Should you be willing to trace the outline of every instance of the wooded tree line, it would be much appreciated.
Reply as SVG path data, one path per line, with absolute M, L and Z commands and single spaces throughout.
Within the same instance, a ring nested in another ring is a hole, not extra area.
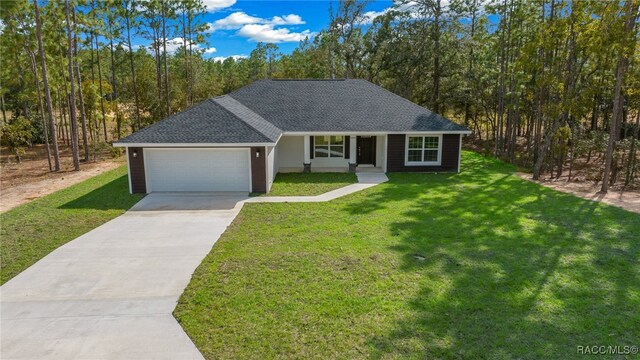
M 202 0 L 40 1 L 2 2 L 1 85 L 4 143 L 15 149 L 32 142 L 49 144 L 54 172 L 59 167 L 57 142 L 72 146 L 76 168 L 110 142 L 209 97 L 223 94 L 261 78 L 364 78 L 469 127 L 473 132 L 471 141 L 486 152 L 533 171 L 535 179 L 545 173 L 559 176 L 578 159 L 601 168 L 602 191 L 615 182 L 628 184 L 640 178 L 638 140 L 640 129 L 640 76 L 637 26 L 640 0 L 612 1 L 588 0 L 400 0 L 387 10 L 373 15 L 363 0 L 344 0 L 329 4 L 330 25 L 314 37 L 301 42 L 291 54 L 282 54 L 276 44 L 258 43 L 248 58 L 206 59 L 203 54 L 207 28 Z M 148 46 L 136 47 L 131 39 L 145 39 Z

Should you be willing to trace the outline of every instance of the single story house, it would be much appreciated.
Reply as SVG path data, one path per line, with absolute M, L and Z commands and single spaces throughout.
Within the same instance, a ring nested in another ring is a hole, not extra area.
M 301 171 L 459 172 L 462 135 L 471 133 L 468 129 L 365 80 L 343 80 L 260 80 L 226 95 L 206 100 L 117 141 L 114 146 L 125 147 L 128 164 L 130 192 L 137 193 L 186 191 L 223 191 L 268 192 L 277 173 Z

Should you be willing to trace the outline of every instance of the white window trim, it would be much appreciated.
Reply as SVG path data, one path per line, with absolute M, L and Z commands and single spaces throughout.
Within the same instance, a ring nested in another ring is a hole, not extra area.
M 441 166 L 442 146 L 442 138 L 443 138 L 442 134 L 427 135 L 423 134 L 406 134 L 405 139 L 405 157 L 404 166 Z M 421 162 L 408 161 L 409 145 L 409 137 L 438 137 L 438 149 L 437 161 L 419 161 Z
M 313 138 L 314 143 L 313 150 L 314 159 L 341 159 L 339 158 L 345 159 L 345 141 L 346 136 L 342 135 L 314 135 Z M 316 149 L 318 146 L 323 147 L 327 147 L 329 151 L 328 152 L 328 156 L 326 157 L 317 157 L 316 154 Z M 333 146 L 342 146 L 342 156 L 331 156 L 331 153 L 330 148 Z M 327 136 L 329 137 L 329 141 L 328 145 L 317 145 L 317 143 L 315 137 L 321 137 L 323 136 Z M 331 142 L 331 136 L 337 137 L 339 136 L 343 138 L 342 145 L 332 145 Z

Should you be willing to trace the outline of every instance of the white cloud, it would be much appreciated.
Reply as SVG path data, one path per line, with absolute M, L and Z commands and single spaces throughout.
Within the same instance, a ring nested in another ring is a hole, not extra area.
M 208 12 L 214 12 L 231 6 L 235 4 L 237 0 L 203 0 L 203 4 L 204 4 Z
M 269 23 L 275 25 L 298 25 L 305 24 L 305 23 L 299 15 L 293 14 L 288 14 L 290 15 L 285 15 L 281 17 L 279 16 L 274 16 Z
M 226 59 L 231 58 L 235 60 L 247 59 L 249 57 L 246 55 L 230 55 L 232 56 L 228 56 L 224 57 L 224 56 L 215 57 L 212 59 L 216 62 L 224 62 Z
M 311 37 L 315 35 L 315 33 L 309 30 L 305 30 L 301 32 L 290 32 L 290 30 L 286 28 L 281 28 L 275 29 L 273 24 L 249 24 L 244 26 L 236 33 L 239 35 L 250 39 L 259 42 L 277 43 L 284 42 L 298 42 L 303 40 L 307 37 Z
M 361 17 L 360 23 L 363 24 L 372 24 L 375 19 L 376 18 L 383 15 L 387 14 L 392 8 L 387 8 L 381 11 L 368 11 L 364 13 Z
M 305 23 L 299 15 L 291 14 L 280 16 L 275 16 L 270 19 L 268 19 L 252 16 L 240 11 L 241 12 L 234 12 L 226 17 L 209 24 L 209 32 L 213 32 L 217 30 L 234 30 L 241 29 L 243 26 L 252 24 L 273 25 L 277 25 L 281 26 L 288 25 L 300 25 Z
M 167 53 L 172 54 L 176 52 L 176 51 L 184 46 L 185 46 L 185 42 L 183 38 L 179 37 L 166 41 L 166 49 Z M 186 43 L 187 47 L 189 45 L 189 41 L 187 41 Z
M 305 22 L 298 14 L 291 14 L 279 16 L 275 16 L 271 18 L 263 18 L 249 15 L 244 12 L 239 11 L 231 14 L 226 17 L 209 24 L 209 32 L 214 32 L 220 30 L 238 30 L 237 35 L 248 38 L 253 41 L 277 43 L 282 42 L 298 42 L 316 34 L 309 30 L 305 30 L 301 32 L 293 32 L 289 29 L 282 26 L 289 26 L 305 24 Z
M 420 9 L 418 3 L 415 1 L 410 1 L 405 3 L 399 3 L 393 6 L 384 9 L 380 11 L 368 11 L 364 13 L 361 17 L 360 22 L 361 25 L 367 25 L 372 24 L 374 20 L 378 17 L 386 14 L 393 10 L 400 12 L 406 13 L 412 18 L 420 18 Z M 449 0 L 442 0 L 441 5 L 444 10 L 448 9 L 449 4 Z
M 235 12 L 222 19 L 217 20 L 213 23 L 209 23 L 209 31 L 213 32 L 217 30 L 227 30 L 238 29 L 247 24 L 253 24 L 262 22 L 265 20 L 260 18 L 251 16 L 243 12 Z
M 168 54 L 174 54 L 185 45 L 188 47 L 190 43 L 193 50 L 201 51 L 206 54 L 212 54 L 218 51 L 215 47 L 211 47 L 205 48 L 200 44 L 194 42 L 186 41 L 181 37 L 177 37 L 173 39 L 168 39 L 166 42 L 166 49 Z M 136 51 L 138 47 L 148 48 L 152 53 L 154 50 L 152 45 L 133 45 L 133 49 Z M 160 47 L 160 53 L 163 49 L 162 43 Z

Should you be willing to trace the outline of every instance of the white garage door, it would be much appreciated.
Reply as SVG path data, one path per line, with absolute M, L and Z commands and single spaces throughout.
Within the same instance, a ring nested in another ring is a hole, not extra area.
M 173 149 L 144 149 L 144 158 L 146 173 L 147 192 L 196 191 L 250 191 L 250 174 L 249 149 Z

